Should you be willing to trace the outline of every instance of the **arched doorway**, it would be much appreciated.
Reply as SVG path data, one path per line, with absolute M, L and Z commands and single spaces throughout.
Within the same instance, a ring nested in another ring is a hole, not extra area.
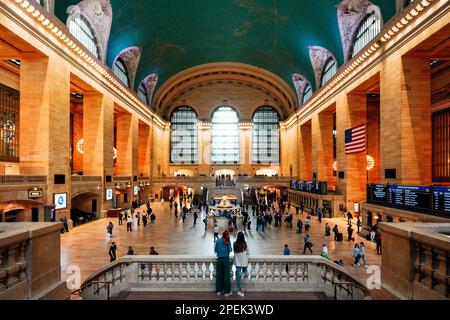
M 85 192 L 77 195 L 72 198 L 71 203 L 71 211 L 70 218 L 73 222 L 74 227 L 93 221 L 98 218 L 100 207 L 101 195 L 93 192 Z

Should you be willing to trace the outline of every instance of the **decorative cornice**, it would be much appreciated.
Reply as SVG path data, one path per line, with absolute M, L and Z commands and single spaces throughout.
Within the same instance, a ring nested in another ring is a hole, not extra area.
M 397 17 L 387 24 L 377 37 L 372 40 L 362 51 L 351 60 L 339 68 L 335 76 L 324 86 L 315 92 L 312 98 L 295 114 L 290 117 L 286 122 L 289 126 L 295 125 L 296 121 L 309 115 L 319 106 L 325 101 L 334 95 L 354 79 L 357 72 L 360 72 L 362 67 L 370 60 L 375 57 L 380 51 L 385 49 L 388 45 L 394 41 L 395 37 L 400 31 L 408 26 L 431 7 L 432 2 L 437 3 L 442 2 L 439 0 L 417 0 L 416 4 L 409 7 L 410 9 L 403 12 Z M 446 5 L 448 11 L 448 2 Z
M 59 56 L 65 56 L 81 70 L 88 73 L 108 89 L 128 103 L 139 114 L 143 117 L 151 121 L 160 128 L 164 128 L 167 123 L 149 110 L 133 91 L 121 83 L 121 82 L 107 66 L 89 52 L 69 31 L 66 26 L 55 17 L 37 5 L 35 6 L 27 0 L 10 0 L 16 5 L 15 8 L 11 13 L 16 18 L 21 19 L 23 25 L 23 18 L 18 16 L 16 11 L 19 11 L 39 25 L 39 28 L 30 25 L 34 32 L 47 42 L 52 44 L 56 41 L 59 45 L 53 50 L 61 50 Z

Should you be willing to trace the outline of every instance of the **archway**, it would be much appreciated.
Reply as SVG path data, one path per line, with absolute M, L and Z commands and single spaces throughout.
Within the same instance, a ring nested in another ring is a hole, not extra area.
M 73 222 L 73 226 L 76 227 L 76 226 L 90 222 L 96 219 L 98 216 L 100 208 L 101 196 L 100 194 L 92 192 L 86 192 L 73 196 L 71 202 L 71 211 L 70 218 Z

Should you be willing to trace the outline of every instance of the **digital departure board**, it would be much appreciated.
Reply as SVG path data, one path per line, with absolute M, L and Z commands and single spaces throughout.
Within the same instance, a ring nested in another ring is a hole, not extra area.
M 291 181 L 291 189 L 294 190 L 308 192 L 318 194 L 327 194 L 328 189 L 327 188 L 327 182 L 313 181 Z
M 373 202 L 385 204 L 387 203 L 387 186 L 385 185 L 368 185 L 368 190 L 367 201 L 369 202 Z
M 388 205 L 391 205 L 400 207 L 404 207 L 412 209 L 427 210 L 431 210 L 432 196 L 431 192 L 432 188 L 430 187 L 401 186 L 388 186 L 387 201 Z
M 450 188 L 444 188 L 437 187 L 433 188 L 433 210 L 442 213 L 446 214 L 450 214 Z

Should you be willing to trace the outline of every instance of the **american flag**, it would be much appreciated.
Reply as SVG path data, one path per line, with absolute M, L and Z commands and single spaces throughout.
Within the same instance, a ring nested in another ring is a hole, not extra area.
M 345 133 L 345 148 L 346 154 L 353 154 L 363 152 L 366 150 L 366 125 L 364 124 L 354 128 L 346 130 Z

